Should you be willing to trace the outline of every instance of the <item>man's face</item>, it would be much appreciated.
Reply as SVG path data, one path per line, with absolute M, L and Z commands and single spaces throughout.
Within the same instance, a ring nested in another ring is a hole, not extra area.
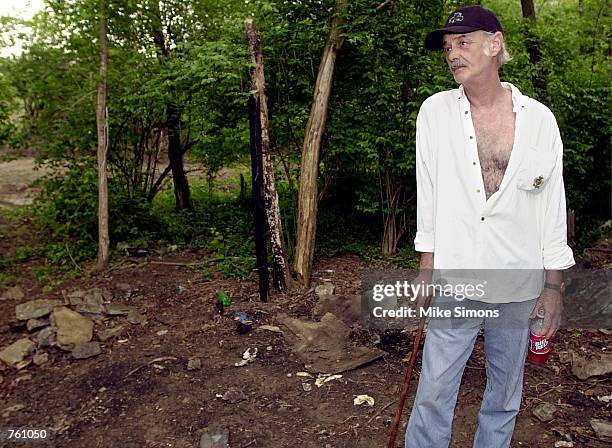
M 492 64 L 496 64 L 493 57 L 486 55 L 484 50 L 485 38 L 484 32 L 479 31 L 462 34 L 445 34 L 443 41 L 443 48 L 446 60 L 457 83 L 462 84 L 477 81 L 482 76 L 483 72 L 492 68 Z

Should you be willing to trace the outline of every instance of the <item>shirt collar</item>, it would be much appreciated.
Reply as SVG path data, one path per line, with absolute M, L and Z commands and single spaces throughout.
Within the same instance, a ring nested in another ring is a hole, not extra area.
M 525 107 L 524 102 L 524 97 L 517 87 L 512 84 L 508 82 L 501 82 L 502 86 L 507 89 L 510 89 L 512 93 L 513 112 L 517 113 L 520 109 Z M 464 86 L 460 84 L 458 99 L 467 102 L 468 106 L 470 101 L 468 101 L 464 91 Z

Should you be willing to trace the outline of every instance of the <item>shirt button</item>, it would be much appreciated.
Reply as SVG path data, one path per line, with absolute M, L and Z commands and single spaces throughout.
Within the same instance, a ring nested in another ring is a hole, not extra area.
M 472 139 L 475 137 L 471 136 L 468 138 Z
M 485 217 L 481 217 L 481 221 L 484 221 L 485 219 Z
M 466 116 L 468 113 L 467 109 L 465 112 Z
M 476 166 L 476 162 L 473 162 L 473 165 Z

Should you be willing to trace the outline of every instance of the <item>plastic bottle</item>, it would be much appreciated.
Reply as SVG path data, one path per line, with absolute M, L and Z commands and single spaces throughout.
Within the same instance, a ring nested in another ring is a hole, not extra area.
M 529 341 L 528 358 L 532 363 L 539 364 L 546 363 L 550 355 L 552 347 L 550 341 L 545 337 L 540 335 L 542 329 L 545 313 L 543 308 L 540 308 L 537 313 L 537 318 L 531 319 L 530 326 L 530 334 Z

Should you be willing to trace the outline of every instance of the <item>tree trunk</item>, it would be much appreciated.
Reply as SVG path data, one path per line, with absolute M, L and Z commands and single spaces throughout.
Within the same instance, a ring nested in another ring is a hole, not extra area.
M 545 101 L 546 93 L 546 86 L 545 75 L 542 71 L 540 64 L 542 57 L 540 45 L 538 40 L 533 31 L 536 20 L 536 16 L 534 0 L 521 0 L 522 13 L 523 17 L 529 20 L 529 24 L 526 33 L 526 38 L 529 61 L 533 68 L 532 77 L 532 81 L 538 100 Z
M 343 42 L 340 31 L 344 21 L 343 15 L 348 9 L 348 0 L 337 0 L 334 16 L 331 25 L 331 30 L 326 43 L 317 76 L 315 87 L 314 98 L 306 128 L 301 160 L 298 206 L 297 231 L 294 264 L 294 269 L 300 282 L 308 288 L 310 282 L 310 275 L 314 254 L 317 212 L 317 182 L 320 146 L 327 116 L 329 99 L 337 55 Z
M 190 191 L 188 182 L 184 168 L 183 159 L 183 153 L 180 134 L 180 118 L 181 112 L 173 105 L 168 105 L 167 111 L 168 115 L 167 119 L 168 135 L 168 151 L 169 163 L 172 173 L 173 182 L 176 206 L 177 211 L 186 209 L 191 210 Z
M 251 55 L 251 59 L 255 67 L 252 71 L 252 92 L 255 98 L 259 115 L 261 146 L 263 165 L 263 174 L 264 198 L 267 224 L 270 234 L 273 270 L 273 283 L 276 289 L 282 292 L 287 291 L 287 264 L 283 241 L 283 235 L 278 196 L 275 185 L 274 167 L 270 151 L 270 143 L 268 125 L 268 117 L 267 102 L 265 94 L 265 82 L 263 60 L 263 53 L 259 36 L 252 20 L 248 18 L 245 22 L 245 33 Z
M 266 302 L 269 290 L 266 238 L 266 222 L 265 197 L 263 176 L 263 159 L 261 143 L 261 129 L 259 105 L 252 94 L 248 100 L 252 170 L 252 180 L 254 220 L 254 231 L 256 251 L 256 260 L 259 279 L 259 294 L 261 302 Z
M 109 258 L 109 224 L 108 201 L 107 168 L 108 135 L 107 114 L 107 83 L 108 49 L 106 23 L 104 0 L 99 0 L 100 26 L 99 30 L 100 58 L 100 70 L 99 68 L 100 79 L 98 88 L 96 117 L 97 125 L 97 133 L 98 147 L 97 151 L 98 171 L 98 236 L 99 244 L 98 248 L 97 267 L 98 271 L 102 271 L 107 267 Z

